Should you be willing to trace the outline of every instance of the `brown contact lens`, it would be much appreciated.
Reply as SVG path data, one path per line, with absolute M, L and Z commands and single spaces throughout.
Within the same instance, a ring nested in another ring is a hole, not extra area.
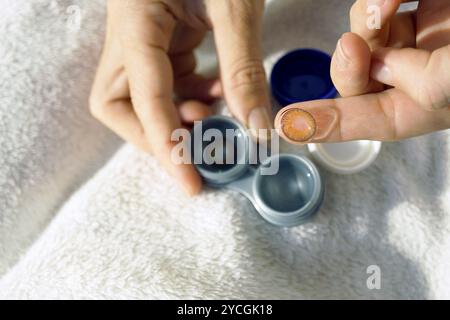
M 290 109 L 283 113 L 281 117 L 281 129 L 283 133 L 287 138 L 296 142 L 306 142 L 311 139 L 315 135 L 316 131 L 316 124 L 315 120 L 312 115 L 308 112 L 304 110 L 300 109 Z

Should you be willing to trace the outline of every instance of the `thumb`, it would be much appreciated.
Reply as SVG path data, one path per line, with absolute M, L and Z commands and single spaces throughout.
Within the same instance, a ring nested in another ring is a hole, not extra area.
M 228 0 L 224 1 L 215 1 L 211 16 L 218 55 L 225 98 L 232 114 L 250 129 L 255 138 L 267 139 L 267 131 L 257 131 L 261 129 L 272 129 L 270 96 L 267 86 L 266 76 L 262 61 L 261 44 L 261 26 L 264 7 L 264 1 L 244 0 Z
M 372 60 L 371 77 L 376 80 L 385 84 L 396 87 L 408 95 L 421 107 L 428 110 L 435 110 L 444 108 L 450 106 L 450 75 L 447 70 L 450 70 L 450 45 L 431 52 L 412 48 L 401 49 L 385 48 L 377 50 L 373 53 Z

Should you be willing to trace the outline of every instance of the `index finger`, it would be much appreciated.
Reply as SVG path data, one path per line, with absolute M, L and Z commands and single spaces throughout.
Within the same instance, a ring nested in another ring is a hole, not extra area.
M 281 137 L 294 144 L 349 141 L 360 140 L 394 141 L 450 128 L 450 108 L 433 112 L 426 111 L 415 103 L 409 96 L 396 88 L 379 93 L 331 100 L 322 100 L 293 104 L 281 110 L 275 120 L 275 126 Z
M 201 189 L 201 179 L 193 166 L 185 164 L 175 164 L 171 158 L 171 151 L 175 144 L 171 140 L 172 132 L 182 126 L 173 100 L 173 70 L 167 53 L 176 23 L 177 10 L 160 1 L 142 0 L 128 1 L 128 7 L 123 8 L 122 21 L 120 33 L 124 52 L 125 68 L 129 78 L 130 91 L 134 108 L 144 128 L 145 135 L 151 146 L 154 154 L 165 168 L 176 180 L 181 182 L 189 194 L 195 194 Z

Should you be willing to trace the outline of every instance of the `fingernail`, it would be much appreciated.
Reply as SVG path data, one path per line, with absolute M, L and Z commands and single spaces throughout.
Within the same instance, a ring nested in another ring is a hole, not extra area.
M 367 6 L 375 6 L 382 7 L 386 2 L 386 0 L 367 0 Z
M 338 65 L 341 69 L 347 69 L 351 61 L 350 62 L 350 58 L 347 52 L 346 52 L 342 42 L 342 39 L 340 39 L 337 44 L 336 53 L 336 61 Z
M 375 61 L 372 63 L 371 72 L 371 76 L 374 80 L 387 84 L 391 84 L 392 82 L 392 73 L 389 67 L 385 64 L 379 61 Z
M 298 144 L 303 144 L 327 138 L 337 125 L 339 116 L 335 108 L 331 107 L 314 107 L 307 110 L 299 108 L 292 108 L 285 111 L 278 117 L 276 122 L 279 127 L 281 135 L 289 141 Z
M 248 118 L 248 126 L 253 136 L 258 139 L 266 140 L 270 139 L 270 131 L 273 127 L 269 115 L 268 109 L 263 107 L 259 107 L 252 110 L 251 111 Z

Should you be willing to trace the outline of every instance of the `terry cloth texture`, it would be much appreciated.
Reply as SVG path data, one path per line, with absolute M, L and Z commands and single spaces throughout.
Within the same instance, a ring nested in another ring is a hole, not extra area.
M 374 165 L 362 173 L 349 176 L 340 176 L 322 170 L 327 192 L 324 207 L 311 223 L 291 229 L 272 227 L 259 217 L 246 199 L 233 192 L 207 190 L 193 200 L 185 197 L 152 158 L 119 141 L 115 136 L 91 118 L 88 111 L 88 96 L 104 37 L 105 3 L 99 0 L 0 0 L 0 174 L 0 298 L 147 298 L 356 298 L 450 298 L 450 187 L 449 172 L 450 133 L 443 132 L 401 142 L 384 144 L 381 154 Z M 268 2 L 264 30 L 265 64 L 269 73 L 275 60 L 286 51 L 298 47 L 312 47 L 332 52 L 339 37 L 348 27 L 348 13 L 352 0 L 278 0 Z M 381 272 L 381 290 L 371 290 L 367 287 L 368 267 L 377 265 Z M 207 70 L 214 61 L 210 37 L 200 54 L 200 66 Z M 79 7 L 82 13 L 81 30 L 69 28 L 71 13 Z

